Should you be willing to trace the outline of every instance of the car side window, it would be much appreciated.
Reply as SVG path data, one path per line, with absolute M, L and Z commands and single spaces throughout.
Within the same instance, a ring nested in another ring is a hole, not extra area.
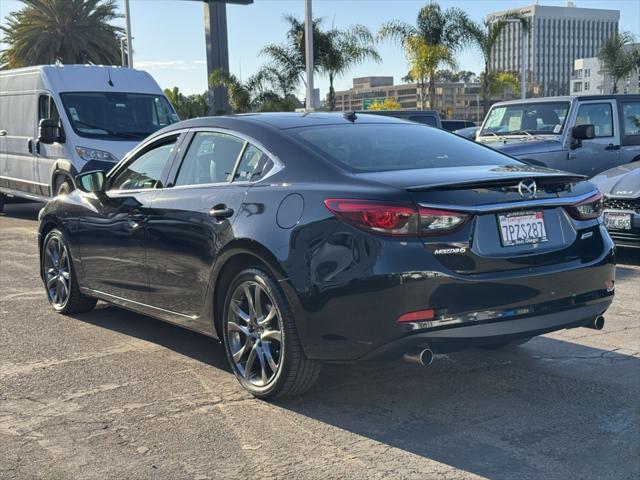
M 175 186 L 192 185 L 229 182 L 230 178 L 239 155 L 244 145 L 244 141 L 231 135 L 215 132 L 198 132 L 194 136 L 182 162 L 175 182 Z
M 240 161 L 236 174 L 235 173 L 234 181 L 246 182 L 254 182 L 263 178 L 273 166 L 273 163 L 267 155 L 255 146 L 250 144 L 245 150 Z
M 579 108 L 575 124 L 577 126 L 587 124 L 593 124 L 595 128 L 595 137 L 610 137 L 614 135 L 613 126 L 613 117 L 611 103 L 594 103 L 592 104 L 582 104 Z
M 176 144 L 177 137 L 173 137 L 153 146 L 131 162 L 121 171 L 116 176 L 111 183 L 110 189 L 115 190 L 137 190 L 144 189 L 163 188 L 161 180 L 162 174 L 170 158 Z
M 623 121 L 623 132 L 625 136 L 640 135 L 640 102 L 630 102 L 622 105 Z

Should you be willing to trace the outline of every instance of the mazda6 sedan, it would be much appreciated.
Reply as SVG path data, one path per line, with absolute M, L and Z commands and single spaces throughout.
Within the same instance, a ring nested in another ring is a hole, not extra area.
M 454 351 L 472 346 L 500 347 L 559 329 L 587 326 L 599 328 L 614 293 L 614 246 L 601 220 L 602 194 L 581 176 L 530 165 L 441 130 L 394 118 L 362 114 L 280 113 L 193 119 L 175 124 L 152 135 L 108 171 L 81 172 L 76 178 L 77 190 L 51 200 L 40 213 L 39 238 L 42 277 L 50 303 L 61 314 L 88 312 L 101 300 L 215 337 L 223 343 L 231 369 L 244 388 L 261 399 L 302 393 L 315 382 L 323 362 L 343 362 L 397 356 L 419 363 L 429 363 L 433 353 Z

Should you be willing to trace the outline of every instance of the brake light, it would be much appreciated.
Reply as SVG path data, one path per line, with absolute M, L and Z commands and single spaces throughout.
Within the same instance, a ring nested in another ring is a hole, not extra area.
M 403 203 L 388 203 L 376 201 L 348 199 L 326 199 L 324 204 L 335 216 L 345 222 L 363 230 L 379 234 L 393 236 L 420 236 L 439 235 L 452 232 L 462 225 L 468 218 L 467 214 L 457 212 L 424 208 L 416 208 L 413 204 Z
M 416 311 L 406 313 L 400 316 L 397 320 L 398 323 L 410 322 L 425 321 L 431 320 L 435 317 L 435 313 L 433 309 L 428 309 L 424 310 Z
M 565 208 L 570 215 L 570 216 L 577 220 L 585 220 L 598 218 L 601 214 L 604 208 L 603 195 L 599 192 L 583 201 L 566 207 Z

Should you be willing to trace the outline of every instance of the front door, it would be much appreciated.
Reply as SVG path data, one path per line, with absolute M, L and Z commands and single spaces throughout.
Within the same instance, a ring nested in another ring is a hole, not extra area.
M 612 168 L 620 163 L 620 135 L 617 112 L 617 106 L 615 100 L 599 100 L 593 101 L 580 102 L 574 125 L 593 124 L 595 129 L 595 138 L 582 141 L 582 146 L 570 151 L 567 170 L 586 175 L 590 177 L 602 171 Z
M 38 100 L 38 125 L 42 119 L 52 119 L 58 122 L 60 129 L 60 136 L 57 142 L 47 144 L 36 141 L 36 168 L 38 178 L 41 184 L 50 184 L 54 164 L 58 159 L 65 158 L 65 148 L 64 146 L 65 136 L 58 110 L 52 96 L 48 94 L 40 94 Z M 47 195 L 55 196 L 57 192 L 54 191 L 55 185 L 51 184 L 51 191 L 46 191 Z M 39 132 L 36 132 L 37 139 Z
M 212 269 L 219 249 L 233 237 L 232 224 L 241 207 L 248 185 L 244 183 L 232 183 L 231 178 L 238 159 L 245 148 L 245 141 L 226 133 L 210 131 L 195 132 L 181 163 L 177 166 L 173 184 L 159 193 L 152 203 L 152 210 L 147 223 L 148 235 L 148 247 L 147 252 L 151 297 L 151 305 L 191 317 L 200 317 Z
M 101 195 L 85 194 L 85 200 L 88 204 L 87 213 L 79 219 L 78 238 L 85 281 L 87 287 L 107 294 L 141 303 L 148 303 L 149 295 L 149 284 L 146 261 L 147 220 L 149 216 L 151 203 L 161 190 L 170 166 L 178 136 L 174 135 L 155 142 L 134 155 L 128 162 L 120 167 L 107 180 L 107 192 Z

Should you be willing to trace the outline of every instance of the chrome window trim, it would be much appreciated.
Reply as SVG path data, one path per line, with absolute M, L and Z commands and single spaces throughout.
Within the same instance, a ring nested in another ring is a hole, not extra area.
M 209 184 L 200 184 L 200 186 L 204 185 L 208 185 L 212 186 L 229 184 L 240 185 L 252 185 L 260 182 L 276 174 L 285 168 L 283 163 L 278 156 L 273 153 L 260 142 L 254 138 L 241 132 L 229 129 L 218 127 L 194 127 L 190 129 L 195 135 L 200 132 L 209 132 L 225 134 L 234 136 L 256 147 L 269 157 L 274 165 L 261 179 L 249 182 L 234 182 L 232 177 L 230 181 L 226 182 L 221 182 Z M 245 145 L 236 161 L 233 172 L 235 173 L 247 145 Z
M 455 211 L 481 213 L 487 213 L 507 210 L 536 207 L 550 207 L 563 206 L 575 204 L 585 200 L 599 193 L 597 189 L 592 191 L 578 196 L 543 199 L 536 199 L 513 202 L 494 204 L 464 206 L 460 205 L 419 203 L 419 206 L 426 208 L 438 209 Z

